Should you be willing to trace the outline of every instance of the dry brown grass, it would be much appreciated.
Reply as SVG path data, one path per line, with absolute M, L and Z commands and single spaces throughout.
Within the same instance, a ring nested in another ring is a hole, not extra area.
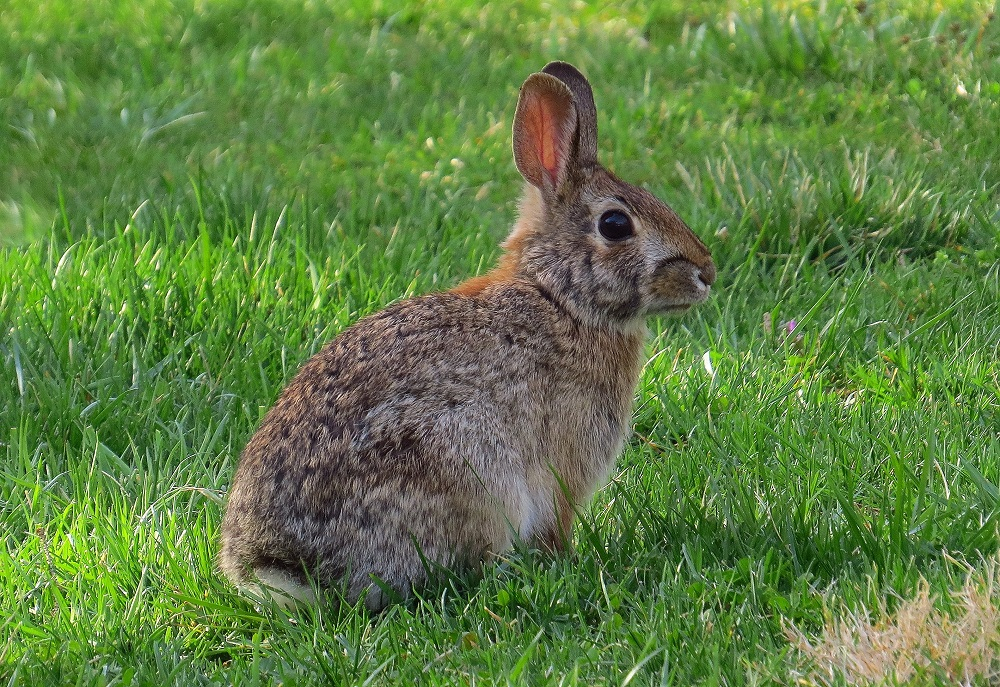
M 952 590 L 943 601 L 931 594 L 927 581 L 922 581 L 913 597 L 903 600 L 894 613 L 888 613 L 883 605 L 876 613 L 854 612 L 828 619 L 821 636 L 813 641 L 793 625 L 785 631 L 809 669 L 797 676 L 807 684 L 831 685 L 837 683 L 851 685 L 933 683 L 964 685 L 996 682 L 1000 677 L 1000 562 L 999 555 L 967 575 L 962 587 Z

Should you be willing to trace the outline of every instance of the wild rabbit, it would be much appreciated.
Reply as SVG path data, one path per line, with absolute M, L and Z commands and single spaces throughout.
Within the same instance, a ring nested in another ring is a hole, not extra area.
M 526 183 L 519 216 L 496 269 L 448 291 L 400 301 L 352 325 L 309 360 L 285 389 L 245 449 L 232 483 L 222 527 L 220 569 L 239 586 L 259 593 L 261 582 L 282 602 L 313 599 L 309 578 L 324 587 L 343 586 L 350 602 L 364 595 L 368 608 L 378 609 L 427 578 L 427 562 L 447 567 L 471 565 L 510 548 L 518 539 L 557 552 L 568 545 L 574 516 L 608 476 L 629 429 L 633 396 L 644 360 L 645 320 L 650 315 L 681 312 L 706 299 L 717 274 L 708 249 L 672 210 L 649 193 L 618 179 L 597 162 L 597 114 L 590 84 L 573 65 L 555 61 L 524 81 L 513 124 L 513 158 Z

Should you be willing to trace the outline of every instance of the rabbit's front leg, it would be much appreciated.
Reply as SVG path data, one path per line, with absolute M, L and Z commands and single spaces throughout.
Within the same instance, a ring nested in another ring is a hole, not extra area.
M 572 527 L 575 511 L 564 494 L 560 493 L 556 496 L 554 505 L 555 517 L 553 521 L 542 526 L 532 537 L 532 543 L 534 547 L 554 553 L 559 553 L 572 550 Z

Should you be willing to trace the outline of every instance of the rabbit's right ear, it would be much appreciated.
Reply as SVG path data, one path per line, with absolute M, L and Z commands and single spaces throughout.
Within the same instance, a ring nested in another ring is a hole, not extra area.
M 590 83 L 582 73 L 569 63 L 558 61 L 548 63 L 541 72 L 554 76 L 563 82 L 572 91 L 578 115 L 578 126 L 576 148 L 576 155 L 580 162 L 597 162 L 597 113 L 592 89 Z
M 554 76 L 542 72 L 531 75 L 522 85 L 513 124 L 513 152 L 517 168 L 527 181 L 547 194 L 556 192 L 565 182 L 570 159 L 574 154 L 574 142 L 577 134 L 578 116 L 573 94 L 567 85 Z

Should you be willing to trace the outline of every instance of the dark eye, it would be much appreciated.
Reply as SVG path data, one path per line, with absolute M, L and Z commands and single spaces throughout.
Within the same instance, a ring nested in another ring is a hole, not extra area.
M 598 229 L 601 235 L 606 239 L 610 241 L 621 241 L 633 235 L 633 227 L 632 222 L 629 216 L 620 210 L 611 210 L 604 213 L 600 218 L 598 222 Z

